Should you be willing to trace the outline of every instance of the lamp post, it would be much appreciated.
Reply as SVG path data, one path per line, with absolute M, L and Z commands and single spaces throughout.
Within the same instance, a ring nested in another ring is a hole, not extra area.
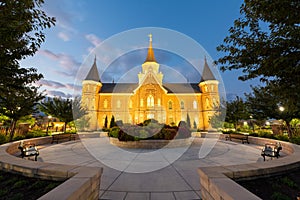
M 46 132 L 46 136 L 48 136 L 49 123 L 52 117 L 50 114 L 47 118 L 48 118 L 48 122 Z
M 283 112 L 285 109 L 283 106 L 280 106 L 279 109 L 279 111 Z
M 254 116 L 250 115 L 250 121 L 252 128 L 253 133 L 255 131 L 254 128 L 253 117 Z

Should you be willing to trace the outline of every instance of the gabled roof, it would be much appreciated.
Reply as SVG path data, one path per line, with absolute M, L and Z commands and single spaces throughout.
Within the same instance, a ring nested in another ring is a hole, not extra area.
M 201 82 L 209 80 L 216 80 L 216 79 L 213 74 L 209 66 L 208 66 L 206 58 L 205 59 L 204 66 L 202 76 L 201 78 Z
M 100 93 L 133 93 L 134 90 L 138 88 L 139 84 L 137 83 L 102 83 L 102 87 Z M 167 84 L 163 84 L 163 88 L 169 93 L 199 93 L 201 92 L 199 87 L 198 84 L 199 83 L 165 83 Z
M 98 82 L 101 82 L 99 75 L 99 74 L 96 63 L 96 58 L 95 56 L 94 62 L 92 66 L 85 79 L 86 80 L 90 80 Z
M 198 83 L 166 83 L 162 85 L 168 92 L 169 93 L 200 93 L 200 86 L 199 88 Z
M 102 83 L 102 87 L 100 93 L 133 93 L 134 90 L 138 87 L 138 83 Z

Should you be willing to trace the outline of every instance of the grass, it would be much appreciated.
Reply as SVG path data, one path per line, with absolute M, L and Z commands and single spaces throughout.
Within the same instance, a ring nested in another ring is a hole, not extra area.
M 17 200 L 21 199 L 32 200 L 37 199 L 53 189 L 62 183 L 61 181 L 55 181 L 43 180 L 36 178 L 26 177 L 21 175 L 15 174 L 8 172 L 0 171 L 0 199 L 3 200 L 12 200 L 16 199 Z

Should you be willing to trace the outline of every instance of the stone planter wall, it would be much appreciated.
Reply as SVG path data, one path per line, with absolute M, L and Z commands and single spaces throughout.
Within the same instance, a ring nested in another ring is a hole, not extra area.
M 197 170 L 200 176 L 200 186 L 201 194 L 202 198 L 210 200 L 214 199 L 217 200 L 222 199 L 226 200 L 239 199 L 256 200 L 260 198 L 250 192 L 235 182 L 234 180 L 249 180 L 254 179 L 260 177 L 268 177 L 277 174 L 281 174 L 286 172 L 289 170 L 295 169 L 300 167 L 300 146 L 286 142 L 281 142 L 284 152 L 288 154 L 287 156 L 278 159 L 274 159 L 270 161 L 266 162 L 254 163 L 238 165 L 227 166 L 207 167 L 201 167 Z M 266 138 L 252 137 L 249 136 L 249 142 L 253 144 L 263 145 L 266 143 L 275 143 L 278 141 Z
M 159 149 L 165 147 L 169 148 L 180 147 L 188 146 L 192 143 L 193 139 L 193 138 L 180 139 L 168 140 L 150 140 L 130 141 L 119 141 L 118 138 L 114 138 L 110 137 L 110 144 L 123 148 L 134 148 L 139 149 L 137 148 L 144 149 Z
M 16 142 L 8 143 L 0 146 L 0 169 L 2 170 L 20 174 L 30 177 L 35 177 L 43 179 L 52 180 L 56 180 L 65 181 L 60 185 L 49 192 L 39 199 L 69 199 L 71 200 L 80 199 L 84 200 L 89 199 L 99 199 L 100 182 L 103 168 L 86 167 L 70 165 L 65 165 L 49 163 L 39 162 L 19 158 L 13 155 L 19 152 L 18 146 L 20 142 L 18 141 Z M 28 142 L 38 145 L 46 144 L 51 142 L 52 138 L 50 137 L 37 138 L 25 140 L 23 141 Z

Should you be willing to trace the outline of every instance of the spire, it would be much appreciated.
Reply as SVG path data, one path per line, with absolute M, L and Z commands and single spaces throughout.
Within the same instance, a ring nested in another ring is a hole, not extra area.
M 94 62 L 90 70 L 85 79 L 86 80 L 90 80 L 98 82 L 101 82 L 99 75 L 99 73 L 97 67 L 96 60 L 96 56 L 95 54 Z
M 212 80 L 216 80 L 216 79 L 207 63 L 206 55 L 204 59 L 204 64 L 202 76 L 201 82 L 203 81 Z
M 152 46 L 152 34 L 147 35 L 149 36 L 149 44 L 147 57 L 145 61 L 146 62 L 156 62 L 155 55 L 154 57 L 154 52 Z

